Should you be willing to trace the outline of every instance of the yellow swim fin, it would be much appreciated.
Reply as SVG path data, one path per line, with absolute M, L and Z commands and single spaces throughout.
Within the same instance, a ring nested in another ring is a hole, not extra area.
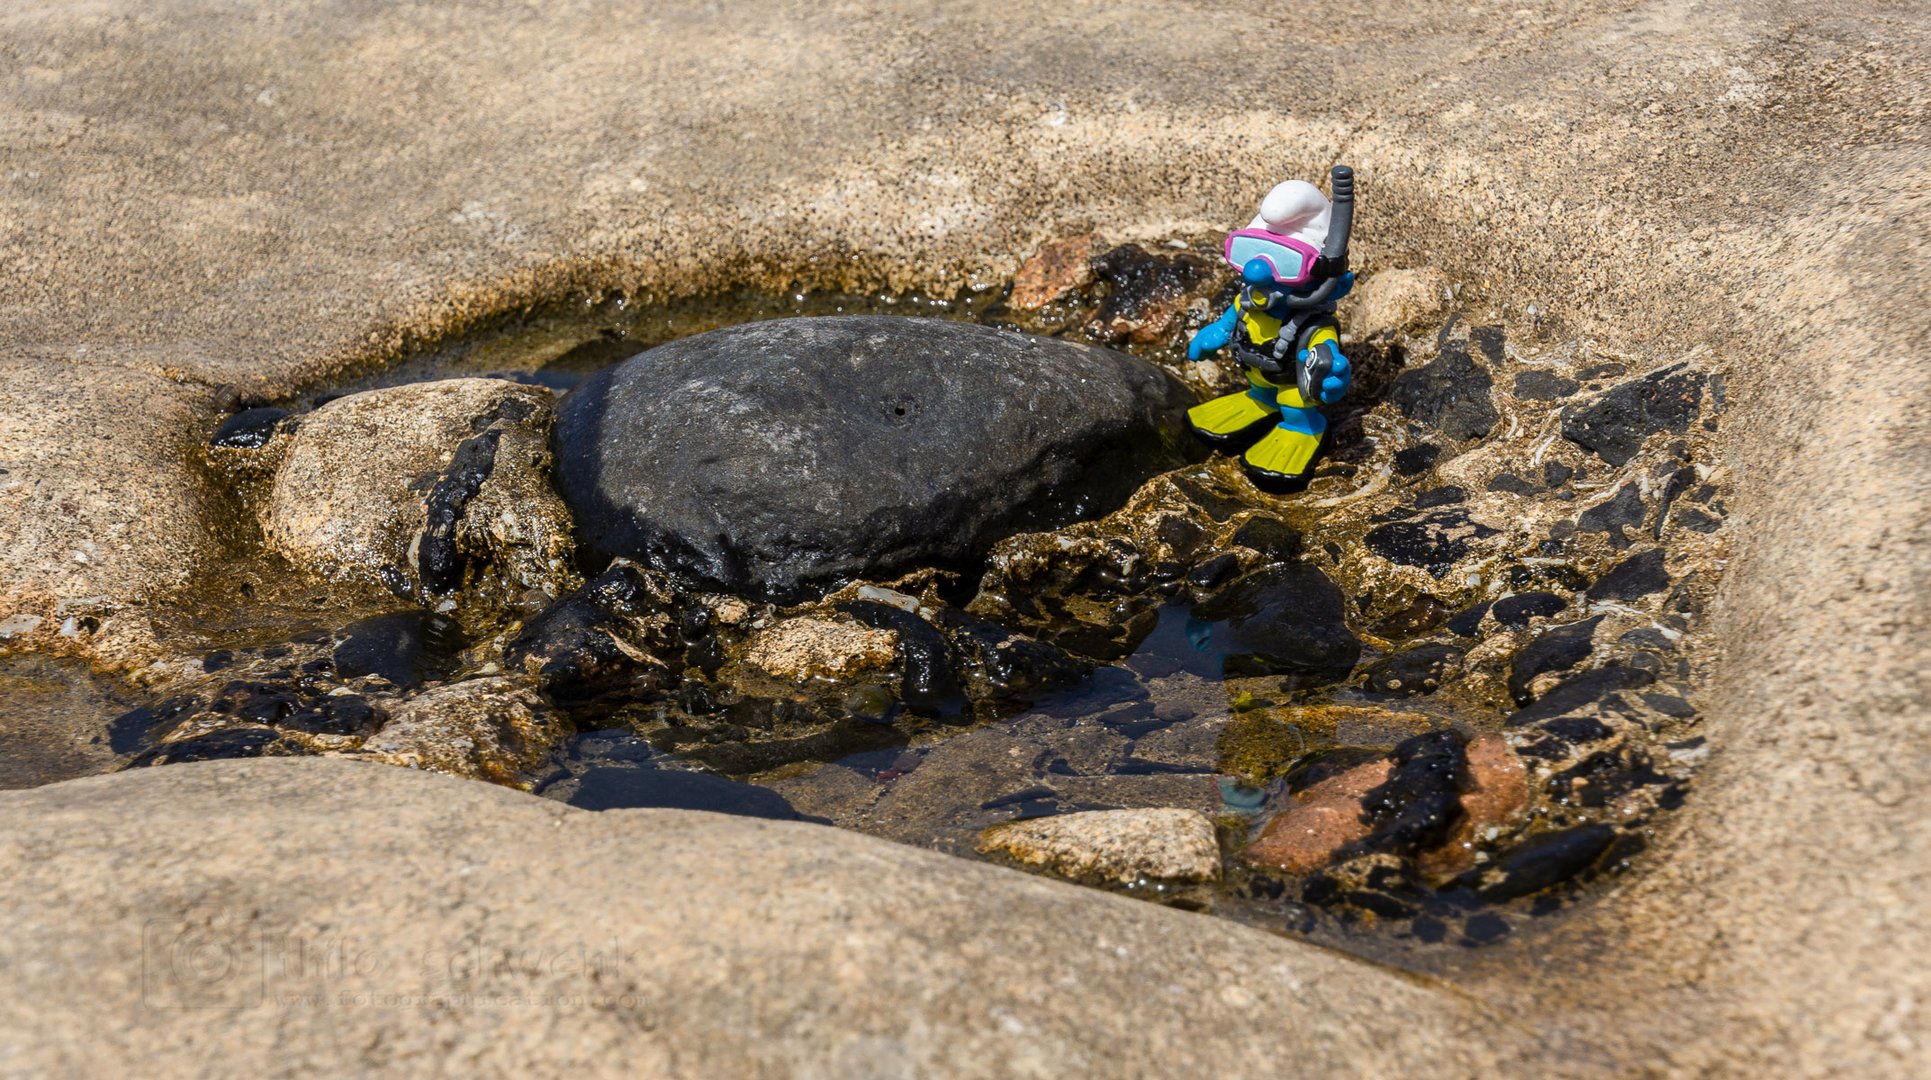
M 1301 431 L 1279 426 L 1246 450 L 1242 457 L 1246 469 L 1260 478 L 1280 482 L 1297 480 L 1305 473 L 1321 443 L 1321 433 Z
M 1260 424 L 1275 420 L 1279 411 L 1269 408 L 1244 391 L 1219 397 L 1189 409 L 1188 417 L 1195 433 L 1211 444 L 1222 445 L 1234 442 Z

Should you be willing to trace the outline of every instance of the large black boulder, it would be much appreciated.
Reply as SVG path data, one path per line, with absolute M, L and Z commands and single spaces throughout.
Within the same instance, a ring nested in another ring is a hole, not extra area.
M 1115 508 L 1144 478 L 1185 461 L 1184 411 L 1192 399 L 1182 385 L 1149 363 L 1109 350 L 975 325 L 901 317 L 853 316 L 783 319 L 735 326 L 671 342 L 603 370 L 564 398 L 555 429 L 558 487 L 576 517 L 580 542 L 591 556 L 625 556 L 687 578 L 780 600 L 797 599 L 846 579 L 924 563 L 961 564 L 1010 532 L 1058 525 Z

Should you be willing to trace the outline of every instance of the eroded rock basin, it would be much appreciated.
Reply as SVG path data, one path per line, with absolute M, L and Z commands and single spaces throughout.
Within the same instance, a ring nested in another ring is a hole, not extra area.
M 970 857 L 992 858 L 1425 967 L 1433 950 L 1482 945 L 1559 908 L 1638 856 L 1657 817 L 1681 801 L 1698 760 L 1696 621 L 1723 560 L 1723 474 L 1711 451 L 1723 386 L 1673 357 L 1602 356 L 1575 342 L 1524 335 L 1454 300 L 1436 275 L 1399 270 L 1369 278 L 1347 318 L 1360 378 L 1307 490 L 1283 497 L 1259 492 L 1223 457 L 1158 474 L 1113 512 L 999 541 L 981 561 L 840 582 L 824 599 L 786 605 L 721 592 L 646 563 L 591 564 L 571 555 L 569 515 L 548 491 L 547 431 L 554 393 L 646 345 L 754 316 L 903 310 L 1124 347 L 1206 393 L 1233 382 L 1231 367 L 1184 363 L 1184 337 L 1222 302 L 1227 280 L 1196 252 L 1156 254 L 1077 241 L 1047 249 L 1010 288 L 954 298 L 736 297 L 670 307 L 609 300 L 541 317 L 291 402 L 234 401 L 199 465 L 232 514 L 229 562 L 182 600 L 172 634 L 180 658 L 144 672 L 141 707 L 119 711 L 89 752 L 15 779 L 21 785 L 107 768 L 262 754 L 339 754 L 501 782 L 590 809 L 672 806 L 814 820 Z M 326 440 L 373 439 L 376 480 L 332 469 Z M 380 507 L 355 494 L 403 476 Z M 1137 864 L 1133 851 L 1192 852 Z

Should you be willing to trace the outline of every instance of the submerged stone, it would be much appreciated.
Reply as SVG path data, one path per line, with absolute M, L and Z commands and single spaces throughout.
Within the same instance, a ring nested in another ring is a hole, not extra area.
M 387 705 L 388 722 L 360 746 L 346 753 L 359 759 L 503 783 L 512 783 L 521 772 L 534 768 L 563 736 L 565 724 L 530 683 L 514 677 L 492 676 L 440 686 Z
M 404 612 L 363 619 L 342 630 L 332 653 L 333 668 L 343 679 L 376 675 L 401 688 L 420 686 L 424 678 L 446 673 L 455 667 L 455 654 L 461 645 L 460 632 L 454 621 L 429 612 Z
M 209 440 L 211 446 L 232 449 L 258 449 L 266 445 L 275 435 L 289 415 L 286 410 L 269 407 L 257 407 L 243 410 L 231 416 L 219 426 Z
M 1462 441 L 1480 438 L 1488 433 L 1500 419 L 1492 398 L 1492 379 L 1460 343 L 1448 343 L 1435 361 L 1397 376 L 1387 395 L 1405 417 L 1431 426 L 1453 440 Z
M 1212 820 L 1197 810 L 1159 808 L 1090 811 L 1001 824 L 983 831 L 980 851 L 1005 854 L 1028 866 L 1044 869 L 1077 880 L 1101 879 L 1129 887 L 1147 881 L 1201 882 L 1218 879 L 1221 869 L 1219 846 Z
M 1323 683 L 1345 679 L 1360 656 L 1360 641 L 1345 623 L 1342 592 L 1316 567 L 1301 562 L 1268 566 L 1240 577 L 1193 611 L 1195 618 L 1209 625 L 1209 648 L 1223 656 L 1223 669 L 1229 674 L 1292 674 Z
M 1394 767 L 1392 761 L 1378 757 L 1321 780 L 1294 794 L 1291 805 L 1268 820 L 1257 839 L 1241 853 L 1244 861 L 1293 874 L 1308 874 L 1328 864 L 1342 850 L 1366 838 L 1372 829 L 1362 801 L 1369 793 L 1385 784 Z
M 1593 600 L 1613 600 L 1632 601 L 1668 588 L 1670 580 L 1665 563 L 1666 552 L 1659 547 L 1631 557 L 1616 565 L 1589 589 L 1588 597 Z
M 1424 570 L 1437 579 L 1444 577 L 1453 566 L 1470 552 L 1472 542 L 1495 535 L 1496 530 L 1472 520 L 1466 510 L 1459 508 L 1435 510 L 1407 520 L 1398 520 L 1377 526 L 1365 534 L 1363 542 L 1372 553 L 1391 562 Z
M 963 702 L 963 693 L 953 672 L 950 642 L 938 629 L 914 612 L 872 600 L 861 600 L 839 606 L 840 610 L 867 626 L 895 632 L 901 672 L 901 695 L 906 705 L 921 712 L 943 714 L 957 712 Z
M 1463 658 L 1463 650 L 1444 644 L 1424 644 L 1387 657 L 1369 666 L 1365 673 L 1367 688 L 1376 693 L 1404 696 L 1414 696 L 1435 692 Z
M 1597 859 L 1615 838 L 1616 832 L 1610 825 L 1592 824 L 1541 834 L 1504 855 L 1488 873 L 1479 891 L 1483 900 L 1498 902 L 1533 893 L 1573 878 Z
M 923 562 L 965 562 L 1011 532 L 1059 524 L 1112 509 L 1149 475 L 1184 460 L 1178 421 L 1191 396 L 1176 380 L 1145 362 L 1108 350 L 972 325 L 894 317 L 855 316 L 767 321 L 733 327 L 672 342 L 597 374 L 565 398 L 555 431 L 559 488 L 575 513 L 581 541 L 598 557 L 626 556 L 718 586 L 779 598 L 798 598 L 841 580 Z
M 1535 698 L 1530 685 L 1540 675 L 1572 669 L 1589 657 L 1593 646 L 1593 637 L 1596 627 L 1604 620 L 1602 615 L 1548 630 L 1533 640 L 1513 659 L 1507 688 L 1517 705 L 1527 705 Z
M 1556 594 L 1540 591 L 1513 594 L 1495 602 L 1492 610 L 1495 620 L 1502 625 L 1515 628 L 1528 627 L 1533 619 L 1552 616 L 1568 608 L 1568 601 Z
M 1680 435 L 1700 412 L 1705 376 L 1677 365 L 1612 387 L 1593 402 L 1565 407 L 1561 414 L 1561 435 L 1595 454 L 1610 464 L 1620 467 L 1633 458 L 1649 434 L 1664 429 Z

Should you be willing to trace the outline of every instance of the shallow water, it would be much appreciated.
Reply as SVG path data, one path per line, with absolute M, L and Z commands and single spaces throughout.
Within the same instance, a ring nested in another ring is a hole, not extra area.
M 1192 513 L 1219 533 L 1301 531 L 1308 550 L 1255 556 L 1274 541 L 1247 538 L 1239 567 L 1296 566 L 1341 586 L 1342 618 L 1361 651 L 1337 671 L 1251 670 L 1223 613 L 1201 618 L 1200 607 L 1227 579 L 1194 585 L 1182 576 L 1229 556 L 1208 551 L 1152 582 L 1079 581 L 1064 598 L 1070 606 L 1025 625 L 1026 633 L 1105 661 L 1065 685 L 915 711 L 873 685 L 751 690 L 705 675 L 662 689 L 557 701 L 577 732 L 519 781 L 541 795 L 589 809 L 668 806 L 818 821 L 974 858 L 980 830 L 1000 822 L 1093 809 L 1148 807 L 1196 808 L 1219 822 L 1228 878 L 1213 889 L 1142 889 L 1139 894 L 1420 966 L 1408 949 L 1486 943 L 1511 929 L 1467 888 L 1366 890 L 1245 870 L 1235 855 L 1257 826 L 1311 775 L 1376 756 L 1422 731 L 1498 731 L 1511 709 L 1495 680 L 1532 621 L 1581 617 L 1581 592 L 1604 564 L 1571 523 L 1543 524 L 1619 478 L 1541 464 L 1552 443 L 1550 407 L 1500 398 L 1505 414 L 1492 441 L 1510 441 L 1486 473 L 1530 457 L 1548 494 L 1499 531 L 1468 515 L 1487 495 L 1455 469 L 1458 449 L 1381 400 L 1405 361 L 1397 345 L 1360 345 L 1357 397 L 1333 411 L 1329 445 L 1308 491 L 1284 498 L 1254 491 L 1223 458 L 1168 475 Z M 488 643 L 502 625 L 429 627 L 420 611 L 345 607 L 264 552 L 250 524 L 250 479 L 212 477 L 236 523 L 229 559 L 161 625 L 204 676 L 252 683 L 237 706 L 305 716 L 341 696 L 435 686 L 495 669 Z M 610 299 L 529 314 L 493 330 L 281 404 L 298 412 L 341 393 L 431 379 L 488 375 L 564 390 L 594 371 L 673 338 L 739 322 L 799 315 L 894 313 L 963 319 L 1122 345 L 1079 313 L 1082 299 L 1022 317 L 994 290 L 948 298 L 741 294 L 662 304 Z M 163 733 L 171 717 L 160 700 L 96 681 L 79 665 L 15 656 L 0 665 L 0 786 L 23 786 L 117 768 Z M 1660 784 L 1641 757 L 1573 778 L 1583 796 L 1538 803 L 1536 828 L 1575 828 L 1624 809 L 1631 785 Z M 1488 675 L 1424 694 L 1376 692 L 1375 664 L 1417 644 L 1483 659 Z M 1609 664 L 1635 663 L 1681 687 L 1691 679 L 1687 661 L 1670 653 L 1685 616 L 1663 611 L 1652 627 L 1625 631 Z M 1291 764 L 1257 784 L 1235 775 L 1258 717 L 1269 718 L 1270 753 Z M 983 589 L 976 570 L 926 580 L 932 604 L 961 609 Z M 1127 349 L 1188 377 L 1178 332 Z M 1669 706 L 1671 719 L 1637 718 L 1653 741 L 1683 737 L 1695 717 Z M 1471 337 L 1500 364 L 1501 329 L 1480 326 Z M 206 757 L 262 752 L 258 740 L 212 746 Z M 1560 908 L 1546 897 L 1509 915 L 1518 921 Z M 1718 510 L 1707 485 L 1686 497 Z
M 25 788 L 108 771 L 118 763 L 121 751 L 114 747 L 108 725 L 140 700 L 135 690 L 93 673 L 84 662 L 28 654 L 0 655 L 0 789 Z

